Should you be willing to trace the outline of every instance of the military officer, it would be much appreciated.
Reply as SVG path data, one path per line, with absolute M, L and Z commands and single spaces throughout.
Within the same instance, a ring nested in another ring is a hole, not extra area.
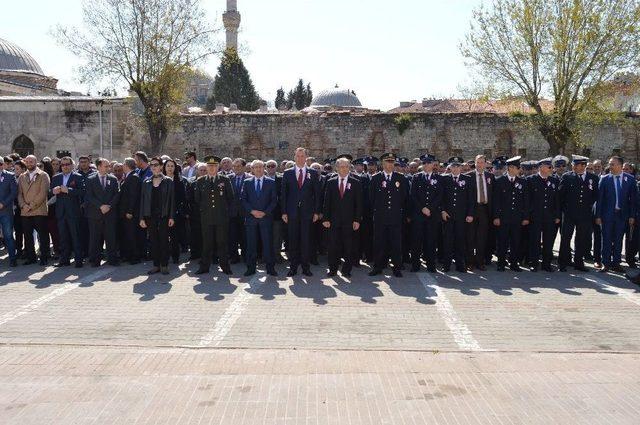
M 394 171 L 394 166 L 396 159 L 396 155 L 392 153 L 385 153 L 380 158 L 383 164 L 383 171 L 372 176 L 370 186 L 370 200 L 373 213 L 373 229 L 374 255 L 375 259 L 373 268 L 369 275 L 373 276 L 381 274 L 387 262 L 390 252 L 393 264 L 393 274 L 397 277 L 402 277 L 402 226 L 409 194 L 409 189 L 406 177 Z
M 562 213 L 561 232 L 561 241 L 558 262 L 560 271 L 565 271 L 571 260 L 570 244 L 575 228 L 574 269 L 581 271 L 588 271 L 584 265 L 584 257 L 587 251 L 591 235 L 593 216 L 593 207 L 598 197 L 598 188 L 599 178 L 595 175 L 586 171 L 588 158 L 574 154 L 572 158 L 573 171 L 567 172 L 560 178 L 559 193 Z
M 560 155 L 556 155 L 553 159 L 554 174 L 559 178 L 561 178 L 566 171 L 566 167 L 569 161 L 569 160 L 566 156 Z
M 560 202 L 558 197 L 559 179 L 553 174 L 552 158 L 546 158 L 538 161 L 538 173 L 530 176 L 527 181 L 529 196 L 530 215 L 529 234 L 529 252 L 528 257 L 530 270 L 534 272 L 538 271 L 540 259 L 540 248 L 542 239 L 542 270 L 553 272 L 551 265 L 553 254 L 553 247 L 557 232 L 557 226 L 560 222 Z
M 194 200 L 199 209 L 202 232 L 202 254 L 200 260 L 200 266 L 196 273 L 201 274 L 208 273 L 212 258 L 214 240 L 216 245 L 216 251 L 221 269 L 226 274 L 232 274 L 229 262 L 228 243 L 229 221 L 229 210 L 234 199 L 233 187 L 228 176 L 218 173 L 218 169 L 221 159 L 216 156 L 209 156 L 204 159 L 207 166 L 207 175 L 200 177 L 196 180 L 194 191 Z
M 468 223 L 472 223 L 475 212 L 476 196 L 474 180 L 467 175 L 461 174 L 463 159 L 457 156 L 448 159 L 451 174 L 446 174 L 441 178 L 444 188 L 441 216 L 443 221 L 443 272 L 449 272 L 452 261 L 455 257 L 456 271 L 466 273 L 465 263 L 466 243 L 466 227 Z
M 496 178 L 493 190 L 493 222 L 497 229 L 497 254 L 498 260 L 497 271 L 505 271 L 507 250 L 509 250 L 509 261 L 511 270 L 518 272 L 522 270 L 519 265 L 520 242 L 522 227 L 529 224 L 529 203 L 526 179 L 520 176 L 520 156 L 510 158 L 506 161 L 507 173 L 500 177 Z
M 420 156 L 424 171 L 414 174 L 410 190 L 413 208 L 411 227 L 411 265 L 411 272 L 417 272 L 420 268 L 420 259 L 424 248 L 425 257 L 428 272 L 436 272 L 436 249 L 438 230 L 440 223 L 441 208 L 443 193 L 443 186 L 440 176 L 433 171 L 437 160 L 434 155 L 428 154 Z

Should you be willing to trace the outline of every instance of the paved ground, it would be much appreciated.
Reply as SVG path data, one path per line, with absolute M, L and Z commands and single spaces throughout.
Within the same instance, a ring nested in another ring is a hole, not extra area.
M 216 272 L 204 277 L 193 275 L 195 264 L 174 268 L 168 278 L 145 275 L 148 265 L 81 269 L 0 268 L 0 423 L 111 423 L 330 424 L 597 423 L 640 423 L 640 289 L 620 276 L 592 273 L 500 273 L 435 275 L 405 273 L 405 278 L 368 278 L 366 267 L 355 271 L 351 282 L 338 278 L 325 278 L 321 267 L 314 267 L 315 277 L 275 278 L 260 274 L 252 279 L 228 277 Z M 236 265 L 236 275 L 245 270 Z

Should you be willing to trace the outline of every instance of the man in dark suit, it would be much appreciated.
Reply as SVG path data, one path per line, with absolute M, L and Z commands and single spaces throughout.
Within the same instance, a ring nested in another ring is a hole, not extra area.
M 118 208 L 121 233 L 120 249 L 123 260 L 133 264 L 139 264 L 141 255 L 139 244 L 138 229 L 140 205 L 141 181 L 139 176 L 135 172 L 136 166 L 134 158 L 126 158 L 123 165 L 124 173 L 124 178 L 120 185 L 120 200 Z
M 520 176 L 520 157 L 516 156 L 506 161 L 507 173 L 495 180 L 493 191 L 493 223 L 498 228 L 497 243 L 497 254 L 498 260 L 497 271 L 505 271 L 507 250 L 509 253 L 509 265 L 512 270 L 518 272 L 522 270 L 519 264 L 520 250 L 520 243 L 522 227 L 529 225 L 529 197 L 526 179 Z
M 392 153 L 385 153 L 380 158 L 383 164 L 383 171 L 372 176 L 369 190 L 373 219 L 373 237 L 374 265 L 369 275 L 373 276 L 381 274 L 387 263 L 390 251 L 393 266 L 393 274 L 397 277 L 402 277 L 403 260 L 402 255 L 402 225 L 406 214 L 409 196 L 409 185 L 405 176 L 394 171 L 396 155 Z
M 620 266 L 621 259 L 622 241 L 627 224 L 632 228 L 635 224 L 637 193 L 635 178 L 631 175 L 623 172 L 623 159 L 618 156 L 612 156 L 609 161 L 610 173 L 600 178 L 597 198 L 595 218 L 597 224 L 601 225 L 602 231 L 602 260 L 603 266 L 599 271 L 604 272 L 611 270 L 620 273 L 624 273 L 624 269 Z
M 537 272 L 540 261 L 540 248 L 542 239 L 542 271 L 553 272 L 551 264 L 553 256 L 553 248 L 561 215 L 560 202 L 558 197 L 559 185 L 559 178 L 553 175 L 552 158 L 546 158 L 537 162 L 538 168 L 538 173 L 527 177 L 528 195 L 529 193 L 530 222 L 528 226 L 529 236 L 529 248 L 528 259 L 530 271 Z
M 81 205 L 84 198 L 84 179 L 79 173 L 73 172 L 73 160 L 69 157 L 63 157 L 60 161 L 61 172 L 53 177 L 51 183 L 51 194 L 56 196 L 55 210 L 59 234 L 61 251 L 59 261 L 54 267 L 61 267 L 70 265 L 70 256 L 73 249 L 76 269 L 83 267 L 83 257 L 82 246 L 80 236 L 80 220 L 82 216 Z
M 264 162 L 260 160 L 254 160 L 251 167 L 253 176 L 244 181 L 241 197 L 242 206 L 245 213 L 246 255 L 247 270 L 244 276 L 250 276 L 256 273 L 258 232 L 262 243 L 262 257 L 265 263 L 268 275 L 277 276 L 272 242 L 273 234 L 273 213 L 278 202 L 275 183 L 273 179 L 265 176 Z
M 453 157 L 448 160 L 451 172 L 442 176 L 444 191 L 441 216 L 443 221 L 443 272 L 449 272 L 452 260 L 455 259 L 456 271 L 466 274 L 465 260 L 466 232 L 468 224 L 473 222 L 475 212 L 476 198 L 474 180 L 470 177 L 461 173 L 461 168 L 464 161 L 461 157 Z
M 311 225 L 319 220 L 321 208 L 320 178 L 317 172 L 306 165 L 307 157 L 306 148 L 297 148 L 294 155 L 295 166 L 284 172 L 281 191 L 281 205 L 283 222 L 287 224 L 288 234 L 288 254 L 290 265 L 288 276 L 295 276 L 300 265 L 305 276 L 313 276 L 310 269 L 311 251 Z
M 467 234 L 467 244 L 466 265 L 468 270 L 473 270 L 474 267 L 482 271 L 486 270 L 486 259 L 488 244 L 488 237 L 492 214 L 492 192 L 495 181 L 494 175 L 486 171 L 486 157 L 483 155 L 477 155 L 475 159 L 475 170 L 467 174 L 472 178 L 476 189 L 476 199 L 474 220 L 468 225 Z
M 18 192 L 18 185 L 14 174 L 8 171 L 4 170 L 4 158 L 0 156 L 0 227 L 8 253 L 10 267 L 15 267 L 17 264 L 14 234 L 14 215 L 13 211 L 14 205 Z
M 229 215 L 229 255 L 231 264 L 235 264 L 241 261 L 241 257 L 245 257 L 245 231 L 244 220 L 245 216 L 241 200 L 244 180 L 250 176 L 245 172 L 246 166 L 246 161 L 242 158 L 236 158 L 232 163 L 232 167 L 233 173 L 227 175 L 231 181 L 233 187 L 234 199 L 230 206 Z
M 97 172 L 86 179 L 85 189 L 86 214 L 89 221 L 90 244 L 89 253 L 90 261 L 93 267 L 99 267 L 101 260 L 101 253 L 104 240 L 106 246 L 107 262 L 111 265 L 118 266 L 116 238 L 117 208 L 120 195 L 119 185 L 115 176 L 108 174 L 109 160 L 100 157 L 96 162 Z
M 434 166 L 438 162 L 434 155 L 427 154 L 420 157 L 423 167 L 423 171 L 414 175 L 412 181 L 410 192 L 413 206 L 411 238 L 412 251 L 411 255 L 412 263 L 411 272 L 417 272 L 420 268 L 420 260 L 423 250 L 428 272 L 436 272 L 436 251 L 438 228 L 441 222 L 441 213 L 443 194 L 443 185 L 440 176 L 434 172 Z
M 266 175 L 275 181 L 276 194 L 278 201 L 273 213 L 273 237 L 272 241 L 274 257 L 276 263 L 282 263 L 284 260 L 281 253 L 284 233 L 285 229 L 282 219 L 280 200 L 281 189 L 282 185 L 282 175 L 277 172 L 278 163 L 274 160 L 270 160 L 266 162 Z
M 574 258 L 573 264 L 575 269 L 584 272 L 588 271 L 584 264 L 584 258 L 587 252 L 591 236 L 593 217 L 593 207 L 598 198 L 598 188 L 599 178 L 593 174 L 585 171 L 588 159 L 582 156 L 574 155 L 572 159 L 573 171 L 564 173 L 560 179 L 559 196 L 563 215 L 561 225 L 561 241 L 558 262 L 560 271 L 564 272 L 571 261 L 570 243 L 575 229 Z
M 344 277 L 351 277 L 354 248 L 355 232 L 359 229 L 362 218 L 363 195 L 360 181 L 350 174 L 351 155 L 343 155 L 336 160 L 337 175 L 330 178 L 325 185 L 325 189 L 323 209 L 323 226 L 329 230 L 328 263 L 329 268 L 328 276 L 336 276 L 341 257 L 344 261 L 341 272 Z

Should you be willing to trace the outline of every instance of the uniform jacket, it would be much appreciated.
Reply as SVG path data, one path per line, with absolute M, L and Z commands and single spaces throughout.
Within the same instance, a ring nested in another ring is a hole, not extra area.
M 50 181 L 48 174 L 36 167 L 36 175 L 32 183 L 30 179 L 29 172 L 25 171 L 18 179 L 18 200 L 21 210 L 21 216 L 48 216 L 48 208 L 47 204 Z M 24 208 L 28 203 L 31 208 L 29 212 L 25 212 Z
M 72 172 L 69 176 L 67 184 L 68 193 L 60 193 L 56 195 L 55 212 L 57 218 L 69 217 L 76 218 L 82 217 L 81 206 L 84 198 L 85 188 L 84 186 L 85 182 L 83 177 L 79 173 Z M 63 173 L 59 173 L 54 175 L 51 181 L 50 188 L 51 190 L 58 186 L 63 186 L 64 178 Z M 54 194 L 50 192 L 52 196 Z
M 388 225 L 401 225 L 406 213 L 409 199 L 409 185 L 406 178 L 401 174 L 394 171 L 391 175 L 391 181 L 387 183 L 384 172 L 379 172 L 372 176 L 369 187 L 369 193 L 374 223 Z
M 537 222 L 547 222 L 556 220 L 561 218 L 561 211 L 559 195 L 559 180 L 555 175 L 551 175 L 544 180 L 538 173 L 527 177 L 528 192 L 529 196 L 530 220 Z
M 102 205 L 109 205 L 111 208 L 107 215 L 116 214 L 120 195 L 119 184 L 116 177 L 110 174 L 106 174 L 106 185 L 103 189 L 100 179 L 99 173 L 95 173 L 86 179 L 85 188 L 85 213 L 86 217 L 96 219 L 103 217 L 100 207 Z
M 420 172 L 413 176 L 411 187 L 411 194 L 413 209 L 413 219 L 423 219 L 427 217 L 420 211 L 426 207 L 431 211 L 431 217 L 438 218 L 441 212 L 444 189 L 444 185 L 440 175 L 433 173 L 427 178 L 426 172 Z
M 498 177 L 495 181 L 493 191 L 493 209 L 493 219 L 497 218 L 504 222 L 518 223 L 524 220 L 528 220 L 530 212 L 527 182 L 525 178 L 518 176 L 511 183 L 508 174 Z
M 348 175 L 345 181 L 344 194 L 340 198 L 339 180 L 339 176 L 335 176 L 328 179 L 325 185 L 323 212 L 323 221 L 329 221 L 332 226 L 351 226 L 353 222 L 362 222 L 363 197 L 362 186 L 359 180 L 352 175 Z
M 593 212 L 593 207 L 598 198 L 598 192 L 599 178 L 594 174 L 586 172 L 584 181 L 577 173 L 572 171 L 564 173 L 560 181 L 559 196 L 563 214 L 568 216 L 575 220 L 592 220 Z
M 273 213 L 276 208 L 278 203 L 276 185 L 275 181 L 271 178 L 265 175 L 262 180 L 262 184 L 260 194 L 256 193 L 256 177 L 251 177 L 243 181 L 244 186 L 241 195 L 241 199 L 243 210 L 245 217 L 245 222 L 248 226 L 257 224 L 259 220 L 249 213 L 253 210 L 263 211 L 266 215 L 261 220 L 273 220 Z
M 320 177 L 317 171 L 309 167 L 306 168 L 306 176 L 300 189 L 298 186 L 298 178 L 294 167 L 285 171 L 282 178 L 281 199 L 280 199 L 282 214 L 287 214 L 289 218 L 297 218 L 299 213 L 302 219 L 311 219 L 315 213 L 319 214 L 322 208 L 321 199 L 321 186 Z
M 600 178 L 596 206 L 595 218 L 600 218 L 604 221 L 612 221 L 614 218 L 614 212 L 616 204 L 615 176 L 611 174 L 607 174 Z M 635 218 L 637 205 L 637 190 L 635 178 L 631 175 L 626 173 L 621 173 L 620 178 L 620 190 L 618 202 L 622 219 L 627 220 L 631 217 Z
M 446 174 L 440 177 L 444 187 L 442 207 L 442 211 L 446 211 L 451 218 L 458 220 L 463 220 L 468 216 L 474 216 L 476 201 L 475 181 L 467 175 L 459 174 L 457 184 L 452 174 Z
M 200 215 L 200 219 L 203 226 L 210 225 L 214 225 L 223 226 L 228 225 L 230 208 L 234 198 L 233 188 L 229 177 L 219 174 L 212 178 L 208 175 L 200 177 L 196 180 L 194 191 L 194 200 L 198 207 Z

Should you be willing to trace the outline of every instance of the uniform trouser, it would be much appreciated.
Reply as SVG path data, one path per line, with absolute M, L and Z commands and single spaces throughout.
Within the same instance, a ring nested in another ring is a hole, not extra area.
M 117 261 L 116 228 L 116 216 L 114 212 L 103 214 L 100 218 L 89 218 L 89 238 L 90 242 L 89 247 L 89 256 L 91 263 L 96 264 L 101 260 L 103 243 L 106 247 L 107 260 L 112 263 Z
M 34 229 L 37 232 L 39 241 L 40 255 L 41 260 L 46 260 L 49 256 L 49 251 L 50 247 L 49 236 L 47 230 L 47 216 L 22 216 L 23 231 L 25 236 L 25 242 L 24 257 L 29 260 L 35 260 L 36 258 L 35 247 L 33 233 Z
M 411 236 L 410 238 L 412 228 L 411 223 L 407 223 L 406 220 L 403 220 L 402 231 L 403 233 L 401 238 L 405 241 L 411 241 Z M 402 254 L 403 256 L 403 262 L 407 263 L 411 263 L 411 244 L 405 243 L 403 246 Z
M 74 257 L 76 263 L 81 263 L 83 259 L 82 246 L 81 248 L 79 222 L 77 217 L 65 216 L 57 219 L 60 247 L 60 262 L 63 263 L 70 261 L 71 252 L 73 251 Z
M 234 217 L 229 218 L 229 234 L 228 238 L 229 248 L 228 252 L 231 259 L 233 260 L 238 259 L 240 256 L 245 257 L 245 236 L 244 217 L 240 216 Z M 241 251 L 239 256 L 238 248 Z
M 258 248 L 258 240 L 260 240 L 262 245 L 262 258 L 268 268 L 272 268 L 274 264 L 273 246 L 272 242 L 273 236 L 273 220 L 262 218 L 251 224 L 247 224 L 245 227 L 246 241 L 246 264 L 248 269 L 255 270 L 256 268 Z M 260 238 L 257 236 L 259 232 Z
M 638 244 L 640 233 L 640 227 L 637 222 L 632 228 L 627 221 L 626 225 L 625 236 L 625 259 L 628 265 L 634 265 L 636 262 L 636 256 L 638 253 Z
M 374 263 L 374 269 L 382 270 L 386 265 L 388 258 L 388 252 L 390 252 L 394 270 L 401 270 L 403 265 L 402 260 L 402 224 L 386 224 L 373 222 L 373 250 L 375 258 Z
M 290 214 L 287 226 L 288 234 L 288 255 L 291 269 L 295 270 L 300 264 L 304 270 L 310 268 L 311 251 L 311 244 L 312 218 L 301 218 L 299 214 L 293 219 Z
M 575 228 L 574 265 L 582 266 L 584 263 L 584 257 L 587 251 L 591 235 L 592 223 L 591 216 L 577 220 L 572 217 L 565 215 L 562 220 L 561 231 L 561 241 L 558 262 L 561 267 L 565 267 L 570 263 L 571 257 L 570 244 Z
M 196 218 L 192 216 L 190 220 L 190 244 L 191 256 L 193 258 L 200 258 L 202 251 L 202 232 L 200 218 Z
M 353 252 L 353 242 L 355 238 L 355 233 L 353 229 L 353 222 L 348 225 L 332 225 L 329 230 L 328 263 L 329 270 L 336 271 L 340 264 L 340 258 L 344 258 L 344 263 L 342 267 L 342 273 L 350 273 L 352 268 Z
M 467 224 L 465 218 L 455 219 L 450 216 L 448 220 L 443 223 L 442 239 L 443 253 L 443 264 L 445 267 L 449 267 L 455 258 L 456 268 L 462 268 L 466 266 L 464 260 L 466 249 L 466 236 Z
M 174 220 L 174 226 L 169 229 L 169 235 L 171 250 L 171 256 L 176 262 L 179 260 L 182 244 L 186 230 L 184 217 L 176 217 Z
M 369 262 L 373 260 L 373 253 L 372 249 L 373 245 L 373 224 L 371 218 L 364 217 L 359 231 L 360 235 L 360 243 L 359 249 L 361 253 L 362 258 Z
M 627 222 L 619 212 L 616 212 L 611 220 L 603 220 L 601 225 L 602 231 L 602 263 L 606 266 L 619 265 L 621 261 L 621 252 L 624 233 Z
M 130 219 L 123 217 L 119 218 L 120 223 L 120 227 L 122 230 L 120 242 L 120 252 L 124 260 L 129 261 L 139 261 L 140 255 L 138 244 L 138 237 L 139 219 L 134 216 Z
M 0 214 L 0 228 L 1 228 L 5 244 L 7 248 L 8 254 L 10 260 L 15 260 L 16 256 L 16 252 L 14 235 L 13 231 L 14 223 L 14 217 L 11 212 L 7 214 Z
M 473 222 L 467 226 L 467 245 L 466 262 L 468 265 L 479 266 L 484 265 L 486 260 L 487 242 L 490 222 L 490 213 L 488 205 L 484 204 L 476 204 L 476 210 Z
M 200 267 L 203 269 L 208 269 L 211 263 L 214 251 L 214 243 L 216 248 L 216 253 L 219 263 L 222 268 L 229 267 L 228 242 L 229 229 L 228 224 L 216 225 L 205 224 L 201 222 L 202 238 L 202 255 L 200 259 Z
M 529 230 L 528 226 L 521 226 L 520 238 L 520 242 L 518 250 L 518 261 L 523 264 L 530 262 L 529 254 L 530 238 L 530 234 Z
M 498 266 L 505 266 L 507 250 L 509 251 L 509 262 L 512 266 L 517 264 L 520 256 L 520 243 L 522 228 L 521 221 L 512 222 L 501 220 L 500 226 L 498 226 L 497 245 Z
M 149 233 L 151 256 L 155 267 L 167 267 L 168 265 L 170 245 L 169 235 L 168 218 L 162 218 L 161 217 L 155 218 L 153 217 L 145 219 Z
M 532 220 L 528 226 L 529 240 L 529 251 L 528 260 L 531 265 L 539 265 L 541 251 L 542 253 L 542 266 L 548 266 L 551 264 L 553 256 L 553 246 L 555 241 L 557 230 L 557 226 L 552 218 L 548 220 Z
M 431 217 L 421 217 L 412 219 L 411 238 L 411 255 L 412 265 L 418 266 L 423 252 L 427 267 L 435 267 L 436 261 L 436 257 L 437 235 L 440 221 L 433 213 Z

